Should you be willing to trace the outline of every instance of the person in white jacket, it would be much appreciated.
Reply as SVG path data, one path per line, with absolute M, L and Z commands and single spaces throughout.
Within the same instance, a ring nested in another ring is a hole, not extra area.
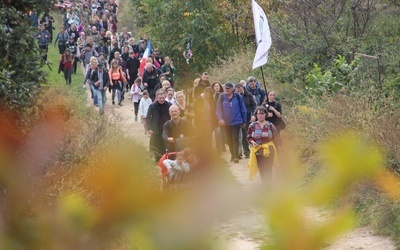
M 146 90 L 145 89 L 142 93 L 142 97 L 140 102 L 139 105 L 139 114 L 141 118 L 141 123 L 142 121 L 145 130 L 145 134 L 147 134 L 146 118 L 149 106 L 153 103 L 151 102 L 153 102 L 149 96 L 149 92 Z
M 137 77 L 139 78 L 135 79 L 134 83 L 131 88 L 130 92 L 132 95 L 132 100 L 134 108 L 135 118 L 135 122 L 137 122 L 138 118 L 139 105 L 144 91 L 146 87 L 143 85 L 141 77 Z
M 178 152 L 176 155 L 176 159 L 174 160 L 167 159 L 163 161 L 164 166 L 168 169 L 169 179 L 172 183 L 175 182 L 180 182 L 182 179 L 185 173 L 189 173 L 190 171 L 190 167 L 188 163 L 186 162 L 185 155 L 183 152 Z

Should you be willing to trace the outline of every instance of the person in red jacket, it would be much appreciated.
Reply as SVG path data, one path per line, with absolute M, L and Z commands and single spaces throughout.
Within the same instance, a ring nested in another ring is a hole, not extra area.
M 58 73 L 60 73 L 62 69 L 62 72 L 63 70 L 65 80 L 67 85 L 71 85 L 71 79 L 73 68 L 74 60 L 75 60 L 74 56 L 67 47 L 61 57 Z

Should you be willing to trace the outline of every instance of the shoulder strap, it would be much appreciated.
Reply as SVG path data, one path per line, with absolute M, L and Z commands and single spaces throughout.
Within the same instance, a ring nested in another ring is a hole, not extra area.
M 234 93 L 235 97 L 236 96 L 239 106 L 241 102 L 239 101 L 241 100 L 239 94 L 238 93 Z
M 223 108 L 223 100 L 224 96 L 223 98 L 224 93 L 222 93 L 222 95 L 221 93 L 219 97 L 220 101 L 219 99 L 221 107 Z

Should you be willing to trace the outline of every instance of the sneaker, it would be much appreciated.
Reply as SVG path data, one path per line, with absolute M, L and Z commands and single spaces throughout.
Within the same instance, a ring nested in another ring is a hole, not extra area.
M 86 85 L 84 83 L 82 87 L 84 88 L 82 89 L 86 89 Z
M 237 159 L 236 157 L 233 161 L 234 163 L 238 163 L 239 161 L 238 157 Z
M 118 105 L 121 106 L 122 106 L 121 102 L 119 102 Z
M 249 155 L 245 155 L 245 158 L 250 158 L 250 156 Z
M 136 115 L 135 117 L 135 121 L 136 123 L 138 119 Z

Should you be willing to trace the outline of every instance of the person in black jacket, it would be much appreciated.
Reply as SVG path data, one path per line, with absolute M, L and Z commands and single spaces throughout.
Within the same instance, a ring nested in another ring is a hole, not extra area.
M 106 69 L 104 69 L 104 65 L 100 62 L 97 67 L 93 73 L 91 75 L 91 81 L 93 82 L 94 90 L 94 95 L 97 96 L 99 110 L 100 114 L 104 114 L 104 107 L 106 99 L 106 91 L 110 84 L 109 74 L 108 73 Z
M 279 135 L 281 133 L 279 132 L 283 129 L 281 124 L 280 123 L 282 116 L 282 107 L 280 103 L 275 99 L 276 95 L 275 91 L 274 90 L 270 90 L 267 96 L 267 100 L 261 105 L 265 107 L 266 107 L 268 111 L 268 116 L 267 114 L 266 120 L 274 124 L 278 132 Z
M 159 82 L 159 78 L 162 73 L 159 69 L 158 69 L 151 63 L 147 63 L 143 74 L 143 82 L 145 87 L 147 87 L 148 92 L 149 90 L 150 98 L 153 99 L 154 99 L 155 95 L 155 88 L 156 86 Z
M 130 51 L 129 54 L 129 58 L 127 59 L 125 64 L 126 68 L 126 74 L 128 82 L 128 87 L 130 90 L 134 82 L 138 76 L 139 66 L 140 68 L 140 63 L 139 59 L 135 56 L 135 52 L 134 51 Z
M 246 158 L 249 158 L 250 153 L 248 141 L 247 142 L 246 137 L 249 125 L 251 122 L 255 121 L 254 110 L 255 112 L 256 106 L 257 106 L 254 98 L 251 93 L 246 90 L 241 84 L 236 84 L 235 86 L 235 90 L 238 94 L 242 95 L 245 105 L 247 114 L 247 121 L 246 126 L 241 128 L 241 143 L 243 148 L 243 152 Z
M 194 125 L 196 126 L 198 133 L 198 140 L 199 144 L 201 144 L 203 148 L 207 147 L 211 147 L 212 143 L 212 134 L 214 130 L 218 127 L 218 123 L 216 115 L 216 105 L 215 101 L 213 97 L 214 92 L 211 87 L 206 87 L 201 95 L 196 98 L 194 102 L 193 108 L 194 112 Z
M 118 43 L 114 43 L 113 48 L 110 52 L 109 55 L 109 65 L 111 65 L 111 63 L 114 58 L 115 51 L 116 52 L 122 53 L 121 52 L 121 51 L 118 46 Z
M 146 118 L 147 129 L 150 136 L 150 150 L 154 156 L 155 162 L 158 162 L 160 158 L 165 152 L 165 147 L 164 142 L 162 136 L 163 127 L 165 123 L 171 118 L 169 112 L 170 103 L 166 102 L 165 99 L 166 95 L 164 90 L 158 90 L 156 94 L 156 98 L 155 102 L 150 105 L 148 111 Z
M 162 137 L 165 142 L 166 147 L 168 150 L 168 152 L 175 152 L 180 151 L 187 147 L 189 142 L 192 141 L 193 132 L 193 128 L 192 123 L 180 117 L 180 108 L 174 104 L 169 107 L 169 112 L 171 119 L 164 124 L 163 128 Z
M 207 87 L 211 86 L 210 82 L 209 81 L 209 76 L 208 72 L 203 72 L 203 73 L 200 80 L 194 88 L 193 91 L 193 100 L 194 100 L 203 93 L 204 89 Z

